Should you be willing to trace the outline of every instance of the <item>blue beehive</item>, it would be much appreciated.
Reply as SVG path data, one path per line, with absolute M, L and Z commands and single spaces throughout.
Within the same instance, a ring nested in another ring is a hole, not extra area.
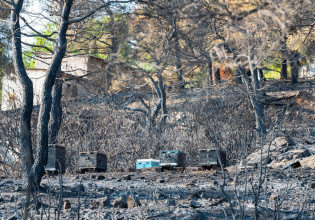
M 145 168 L 158 167 L 159 165 L 159 160 L 149 159 L 139 159 L 138 161 L 137 159 L 136 165 L 136 169 L 141 169 Z

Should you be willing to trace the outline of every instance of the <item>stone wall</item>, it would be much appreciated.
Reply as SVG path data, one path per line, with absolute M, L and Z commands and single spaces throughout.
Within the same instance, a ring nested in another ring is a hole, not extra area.
M 80 97 L 85 97 L 90 94 L 94 94 L 108 92 L 118 92 L 141 91 L 151 91 L 151 86 L 146 77 L 144 77 L 142 73 L 124 64 L 117 63 L 113 64 L 111 70 L 109 79 L 107 76 L 108 61 L 95 57 L 87 55 L 82 55 L 78 56 L 71 56 L 63 59 L 61 69 L 63 79 L 69 79 L 63 83 L 63 99 L 66 99 Z M 22 89 L 18 79 L 13 73 L 4 77 L 3 81 L 1 110 L 4 111 L 21 107 L 22 95 Z M 35 69 L 27 69 L 27 73 L 33 82 L 34 90 L 34 105 L 38 105 L 40 101 L 41 92 L 44 81 L 45 75 L 51 61 L 51 55 L 43 55 L 35 60 Z M 109 91 L 105 91 L 106 89 L 107 80 L 110 80 L 110 84 Z

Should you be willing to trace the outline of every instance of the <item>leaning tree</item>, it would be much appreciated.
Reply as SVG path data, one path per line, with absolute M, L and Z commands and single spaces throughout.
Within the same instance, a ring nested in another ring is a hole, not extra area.
M 53 99 L 52 93 L 56 78 L 60 72 L 61 68 L 61 63 L 66 53 L 67 48 L 67 44 L 70 38 L 68 33 L 70 28 L 72 29 L 76 24 L 90 18 L 102 9 L 106 8 L 110 5 L 128 3 L 132 1 L 94 1 L 84 5 L 82 1 L 67 0 L 55 1 L 48 0 L 42 2 L 44 9 L 51 12 L 53 8 L 57 9 L 55 15 L 57 29 L 56 33 L 48 35 L 42 34 L 28 19 L 22 11 L 27 1 L 19 0 L 12 1 L 2 0 L 0 2 L 5 4 L 5 9 L 11 11 L 11 20 L 10 24 L 11 28 L 12 45 L 12 49 L 14 68 L 22 87 L 22 99 L 20 125 L 20 136 L 21 158 L 25 188 L 34 190 L 39 187 L 48 157 L 49 129 L 49 125 L 51 118 L 52 104 L 56 104 Z M 37 36 L 52 42 L 54 46 L 53 53 L 46 73 L 41 95 L 39 115 L 37 124 L 35 145 L 37 154 L 33 155 L 34 151 L 32 143 L 31 119 L 33 108 L 33 99 L 34 93 L 33 88 L 33 84 L 26 71 L 22 55 L 23 53 L 22 44 L 29 45 L 21 40 L 23 36 L 33 37 Z M 52 13 L 44 13 L 37 15 L 44 19 L 51 20 Z M 28 27 L 33 33 L 31 34 L 23 32 L 22 25 Z M 73 29 L 71 34 L 73 38 Z

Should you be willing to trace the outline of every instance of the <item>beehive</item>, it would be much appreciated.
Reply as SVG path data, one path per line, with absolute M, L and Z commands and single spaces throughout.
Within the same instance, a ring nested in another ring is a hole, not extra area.
M 149 159 L 140 159 L 136 161 L 136 169 L 141 169 L 145 168 L 158 167 L 159 165 L 159 160 Z
M 97 152 L 80 152 L 79 164 L 79 168 L 80 170 L 89 169 L 94 169 L 97 171 L 106 171 L 107 169 L 107 159 L 106 154 Z
M 45 169 L 45 171 L 52 172 L 56 172 L 61 171 L 61 173 L 65 173 L 66 156 L 66 152 L 65 147 L 64 147 L 57 145 L 49 145 L 48 148 L 48 160 Z
M 160 166 L 163 167 L 186 167 L 186 154 L 183 152 L 177 150 L 173 150 L 171 151 L 161 151 L 160 154 Z
M 203 149 L 201 150 L 200 151 L 200 161 L 199 165 L 203 167 L 216 166 L 220 166 L 218 157 L 217 152 L 215 149 Z M 226 156 L 225 152 L 220 150 L 219 153 L 219 155 L 224 166 L 226 163 Z

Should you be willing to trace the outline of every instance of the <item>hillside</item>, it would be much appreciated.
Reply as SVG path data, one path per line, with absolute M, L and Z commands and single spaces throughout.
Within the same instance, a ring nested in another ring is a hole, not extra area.
M 167 122 L 161 134 L 149 129 L 147 121 L 142 112 L 136 112 L 124 109 L 124 103 L 128 102 L 130 108 L 139 108 L 143 106 L 135 97 L 141 96 L 150 105 L 155 97 L 149 93 L 120 93 L 109 96 L 91 96 L 86 99 L 74 99 L 63 102 L 63 123 L 60 131 L 59 143 L 67 149 L 66 173 L 61 179 L 56 176 L 45 176 L 38 197 L 39 201 L 37 213 L 32 209 L 29 214 L 34 217 L 55 218 L 59 209 L 61 219 L 81 218 L 90 219 L 225 219 L 225 214 L 231 219 L 233 214 L 239 216 L 245 215 L 249 219 L 254 219 L 255 209 L 255 195 L 259 183 L 260 163 L 264 164 L 267 168 L 262 170 L 263 181 L 258 201 L 260 214 L 267 218 L 294 219 L 301 217 L 305 219 L 314 219 L 315 203 L 314 183 L 315 147 L 315 81 L 306 81 L 294 86 L 286 82 L 273 81 L 265 84 L 266 95 L 264 101 L 269 133 L 262 148 L 252 146 L 253 115 L 244 87 L 235 85 L 225 85 L 208 90 L 196 89 L 169 92 L 167 105 L 169 110 Z M 169 172 L 121 172 L 121 168 L 134 168 L 136 159 L 145 158 L 158 158 L 159 150 L 177 149 L 187 153 L 187 170 L 179 173 Z M 0 186 L 0 214 L 3 218 L 18 217 L 25 198 L 19 177 L 12 179 L 11 174 L 20 172 L 9 165 L 3 171 Z M 74 174 L 78 167 L 78 152 L 97 151 L 106 153 L 108 158 L 108 172 L 102 173 Z M 218 142 L 221 148 L 227 152 L 228 163 L 223 174 L 219 167 L 206 171 L 196 171 L 199 164 L 199 149 L 215 148 Z M 17 131 L 14 125 L 18 111 L 2 112 L 2 128 L 10 122 L 12 136 Z M 35 107 L 34 120 L 35 125 L 38 111 Z M 19 165 L 17 160 L 14 166 Z

